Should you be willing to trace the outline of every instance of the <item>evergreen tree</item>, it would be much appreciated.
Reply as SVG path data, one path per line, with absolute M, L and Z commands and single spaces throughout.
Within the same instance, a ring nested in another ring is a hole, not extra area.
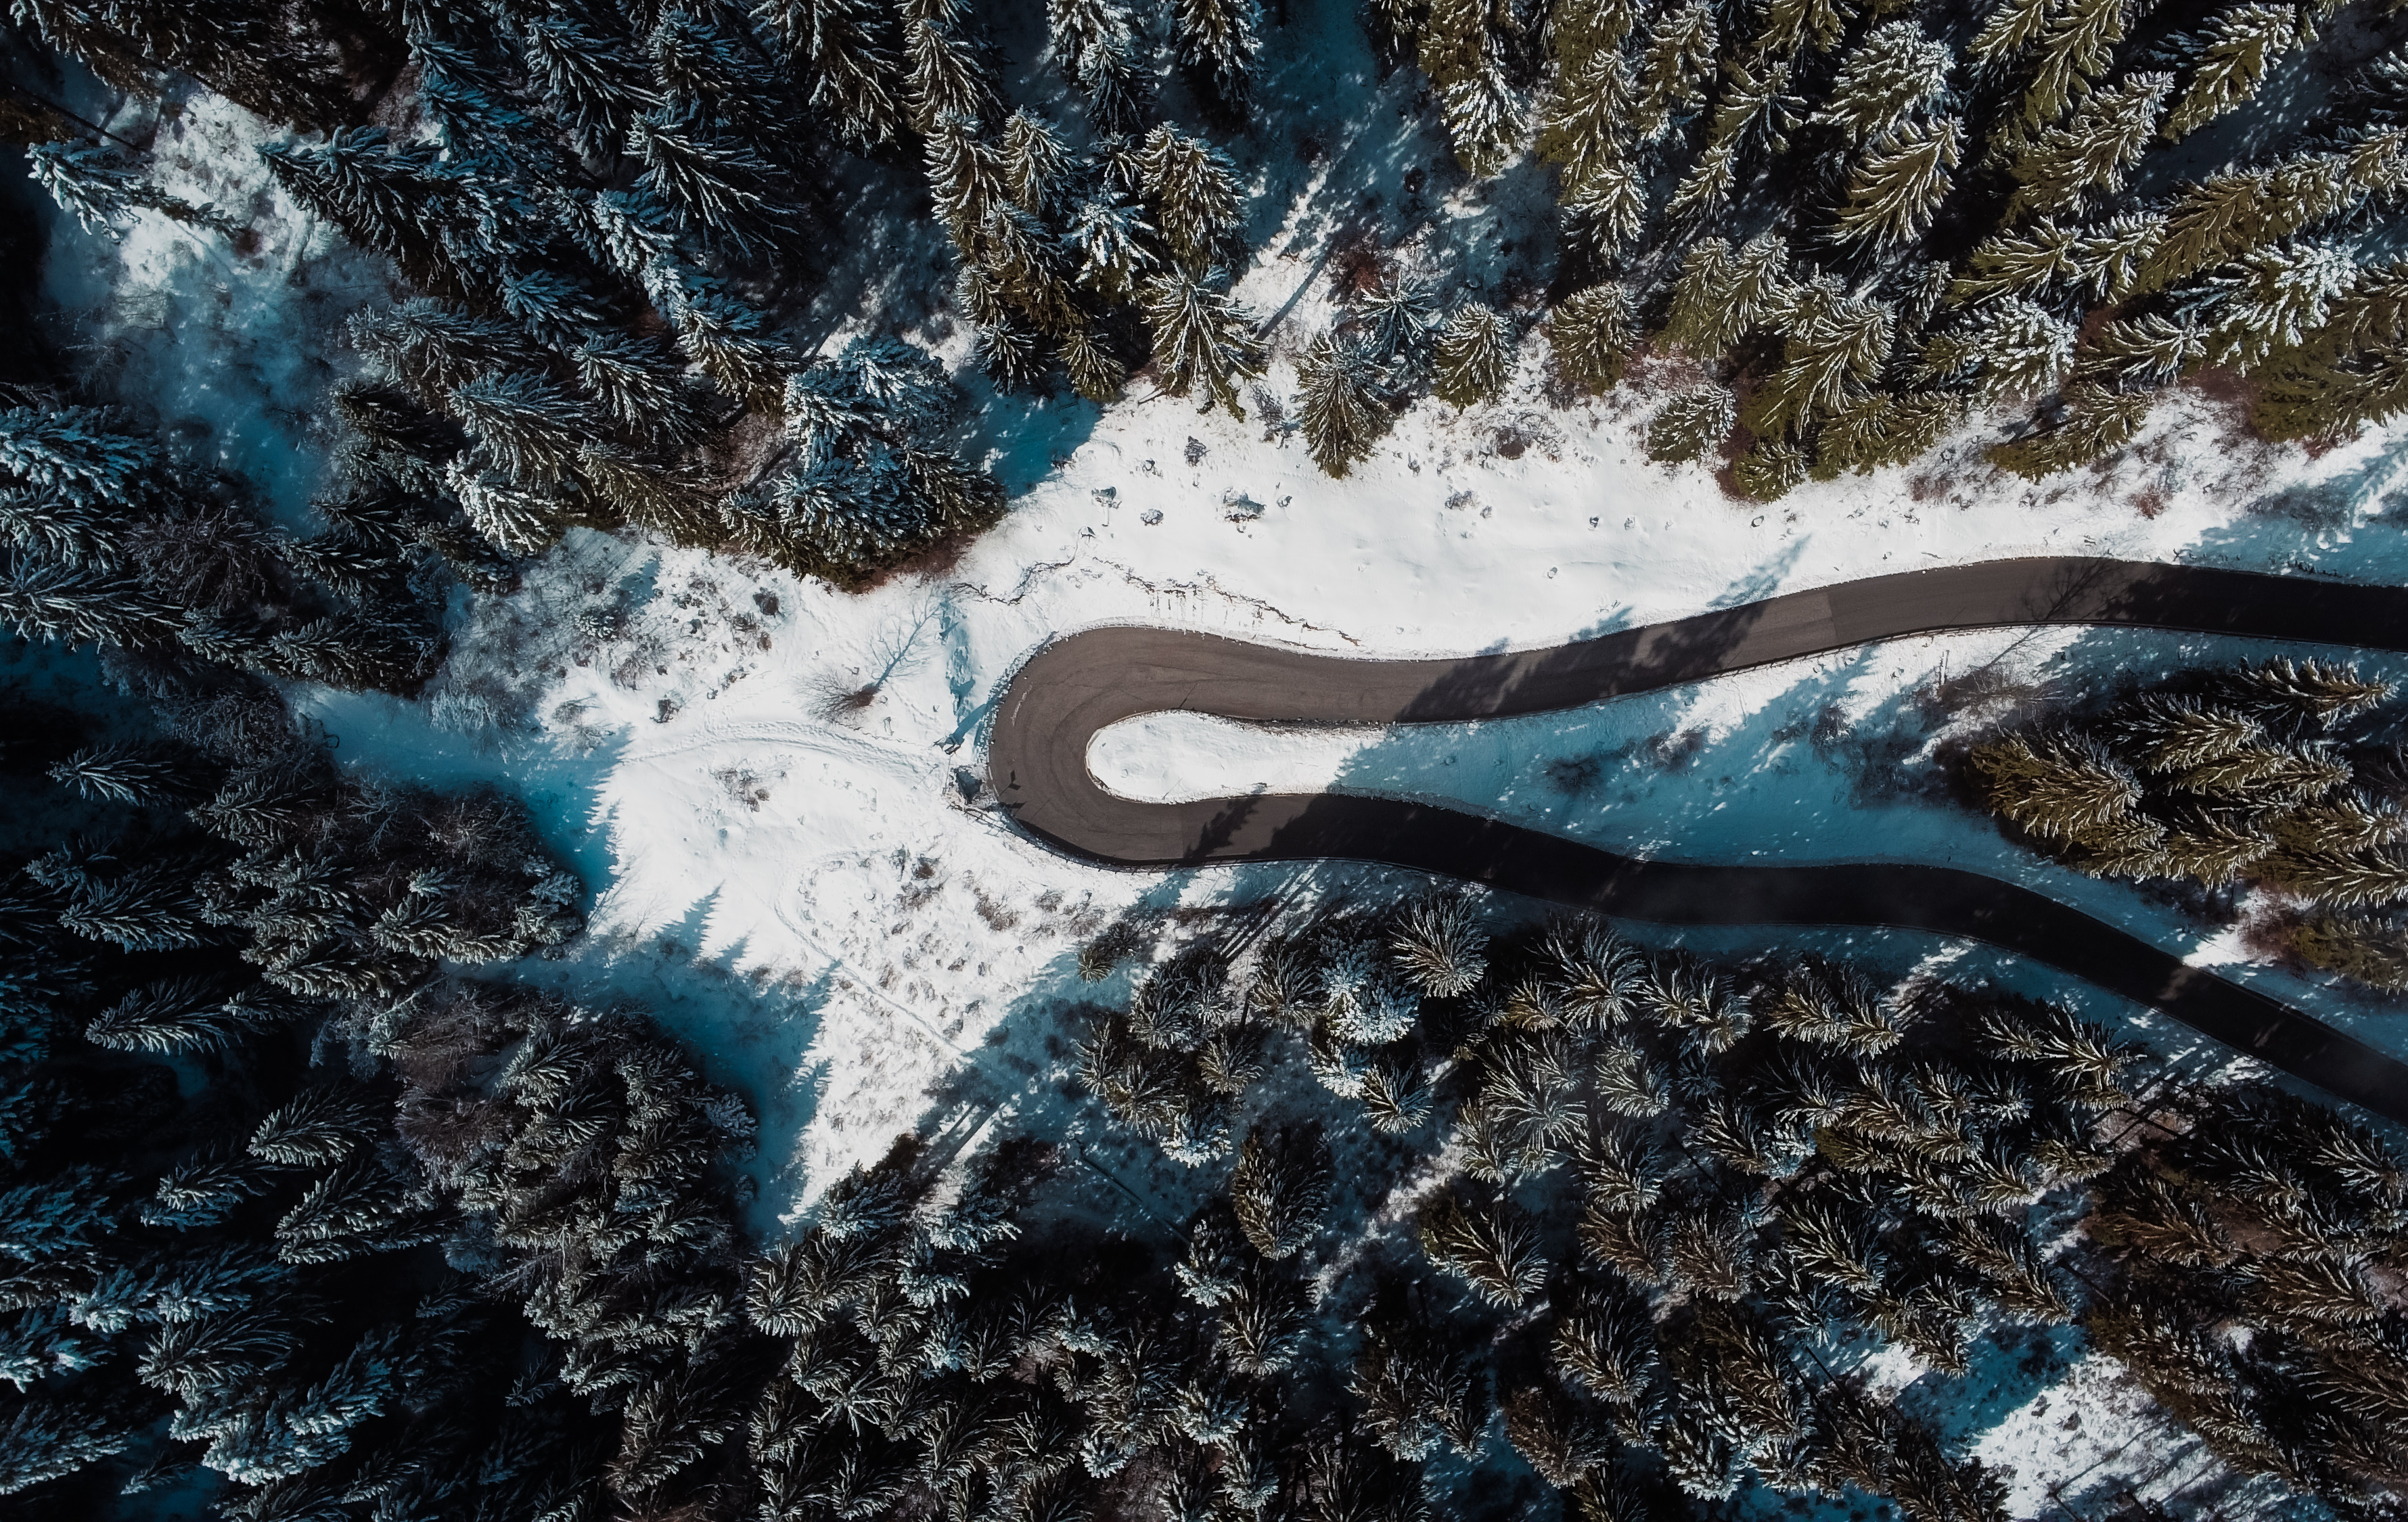
M 1619 283 L 1606 283 L 1577 292 L 1557 306 L 1548 320 L 1547 331 L 1557 366 L 1567 380 L 1584 389 L 1602 390 L 1617 382 L 1638 338 L 1633 323 L 1629 292 Z
M 2126 174 L 2147 150 L 2174 77 L 2154 71 L 2130 75 L 2088 97 L 2082 108 L 2064 123 L 2047 128 L 2013 162 L 2010 172 L 2017 186 L 2004 214 L 2009 220 L 2032 213 L 2077 211 L 2092 194 L 2119 191 Z
M 1138 156 L 1144 196 L 1154 214 L 1152 221 L 1182 273 L 1192 279 L 1220 263 L 1225 241 L 1240 222 L 1240 209 L 1234 171 L 1225 154 L 1202 139 L 1182 135 L 1165 124 L 1149 133 Z
M 612 159 L 623 150 L 636 119 L 659 104 L 634 53 L 633 37 L 601 29 L 590 16 L 529 14 L 521 21 L 518 33 L 529 78 L 538 85 L 582 153 L 592 160 Z
M 1273 1131 L 1258 1127 L 1248 1133 L 1231 1175 L 1229 1188 L 1232 1212 L 1247 1241 L 1265 1258 L 1276 1260 L 1292 1257 L 1317 1233 L 1329 1201 L 1331 1177 L 1328 1151 L 1316 1128 L 1290 1129 Z
M 2308 10 L 2295 7 L 2243 3 L 2220 11 L 2192 46 L 2198 56 L 2188 82 L 2165 123 L 2165 136 L 2176 140 L 2243 104 L 2255 92 L 2273 61 L 2286 50 L 2314 42 L 2315 33 Z
M 1737 423 L 1737 401 L 1729 391 L 1720 386 L 1700 386 L 1673 396 L 1649 424 L 1645 441 L 1650 458 L 1664 462 L 1683 462 L 1698 460 L 1718 447 Z
M 649 441 L 673 445 L 690 442 L 709 422 L 703 404 L 672 357 L 649 345 L 614 334 L 595 334 L 580 347 L 573 355 L 580 385 L 618 427 Z
M 1255 59 L 1261 47 L 1258 32 L 1261 21 L 1259 0 L 1179 0 L 1174 8 L 1182 61 L 1203 80 L 1226 111 L 1241 114 L 1249 99 Z
M 583 407 L 554 383 L 532 371 L 480 377 L 452 388 L 447 398 L 447 409 L 467 429 L 492 464 L 515 482 L 530 484 L 556 479 L 567 473 L 593 424 Z
M 1047 18 L 1055 59 L 1065 74 L 1085 97 L 1089 121 L 1100 133 L 1130 132 L 1147 102 L 1137 25 L 1127 7 L 1117 0 L 1047 0 Z
M 1548 1266 L 1538 1251 L 1535 1230 L 1526 1216 L 1508 1202 L 1481 1206 L 1447 1193 L 1424 1211 L 1417 1233 L 1424 1251 L 1433 1263 L 1464 1280 L 1479 1296 L 1495 1306 L 1510 1308 L 1524 1305 L 1543 1285 Z
M 1851 173 L 1846 203 L 1837 216 L 1834 236 L 1841 241 L 1870 240 L 1878 245 L 1912 242 L 1923 235 L 1952 188 L 1950 173 L 1959 162 L 1961 124 L 1955 117 L 1945 117 L 1902 128 L 1885 136 L 1860 158 Z
M 776 41 L 789 75 L 808 85 L 810 105 L 849 142 L 867 149 L 884 146 L 897 139 L 906 125 L 898 99 L 899 67 L 890 16 L 869 0 L 757 0 L 752 13 Z
M 655 114 L 638 118 L 629 132 L 629 150 L 645 166 L 637 187 L 656 197 L 693 230 L 719 235 L 738 251 L 750 251 L 784 231 L 785 212 L 769 195 L 773 167 L 745 147 L 705 135 L 689 125 L 663 121 Z
M 2358 269 L 2349 251 L 2334 246 L 2288 242 L 2252 249 L 2209 277 L 2206 310 L 2213 315 L 2204 346 L 2209 360 L 2256 365 L 2278 349 L 2296 348 L 2325 323 L 2335 303 L 2352 287 Z
M 945 116 L 959 116 L 982 123 L 997 109 L 996 93 L 981 40 L 972 30 L 960 0 L 907 0 L 900 7 L 908 114 L 912 127 L 925 135 Z
M 1186 395 L 1201 385 L 1210 405 L 1222 405 L 1235 417 L 1244 417 L 1237 398 L 1237 382 L 1261 376 L 1261 348 L 1249 317 L 1219 291 L 1180 269 L 1147 278 L 1140 288 L 1140 302 L 1153 336 L 1154 351 L 1162 371 L 1164 388 L 1174 395 Z
M 1709 0 L 1687 0 L 1662 12 L 1651 30 L 1641 60 L 1638 78 L 1640 91 L 1638 135 L 1642 142 L 1658 142 L 1667 130 L 1671 112 L 1692 110 L 1703 104 L 1714 73 L 1718 38 L 1713 8 Z
M 1390 422 L 1384 403 L 1385 375 L 1360 343 L 1326 333 L 1316 338 L 1298 363 L 1301 420 L 1309 448 L 1319 466 L 1331 477 L 1343 477 L 1354 463 L 1368 457 Z
M 1440 398 L 1461 409 L 1494 399 L 1504 388 L 1512 360 L 1512 334 L 1505 319 L 1485 304 L 1466 301 L 1451 314 L 1437 342 L 1435 392 Z
M 1873 27 L 1842 60 L 1828 103 L 1812 120 L 1836 128 L 1858 145 L 1868 144 L 1897 135 L 1914 114 L 1936 102 L 1944 92 L 1953 58 L 1946 45 L 1928 39 L 1916 21 L 1901 20 Z

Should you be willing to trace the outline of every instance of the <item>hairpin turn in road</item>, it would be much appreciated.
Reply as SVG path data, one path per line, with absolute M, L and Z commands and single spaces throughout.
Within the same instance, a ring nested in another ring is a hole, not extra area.
M 990 786 L 1022 828 L 1057 849 L 1098 863 L 1152 868 L 1343 858 L 1426 871 L 1613 916 L 1674 924 L 1861 925 L 1914 929 L 1984 940 L 2137 1001 L 2329 1092 L 2408 1125 L 2408 1065 L 2285 1005 L 2032 890 L 1967 871 L 1914 865 L 1730 866 L 1641 861 L 1471 813 L 1399 800 L 1339 794 L 1268 794 L 1159 804 L 1108 793 L 1087 769 L 1089 740 L 1111 722 L 1154 711 L 1192 711 L 1247 721 L 1335 725 L 1426 724 L 1549 712 L 1899 636 L 2000 626 L 2119 625 L 2396 651 L 2408 650 L 2408 590 L 2199 567 L 2088 558 L 2032 558 L 1991 562 L 1862 579 L 1541 649 L 1445 659 L 1379 661 L 1286 649 L 1192 632 L 1108 625 L 1043 645 L 1014 673 L 997 707 L 989 745 Z

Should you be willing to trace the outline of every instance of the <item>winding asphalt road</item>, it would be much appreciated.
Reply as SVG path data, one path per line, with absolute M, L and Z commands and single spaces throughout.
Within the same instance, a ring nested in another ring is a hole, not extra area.
M 2020 887 L 1956 869 L 1911 865 L 1724 866 L 1638 860 L 1474 814 L 1398 800 L 1335 794 L 1269 794 L 1171 804 L 1146 803 L 1106 792 L 1087 769 L 1089 740 L 1109 724 L 1147 712 L 1185 710 L 1257 722 L 1375 725 L 1493 718 L 1551 711 L 1903 635 L 2000 626 L 2115 625 L 2408 651 L 2408 590 L 2106 559 L 2035 557 L 1871 577 L 1538 650 L 1435 660 L 1371 661 L 1267 647 L 1208 634 L 1137 627 L 1099 627 L 1049 642 L 1019 667 L 997 705 L 989 747 L 990 785 L 1022 828 L 1069 855 L 1135 868 L 1342 857 L 1426 871 L 1611 915 L 1671 924 L 1881 925 L 1971 937 L 2048 964 L 2161 1011 L 2205 1034 L 2397 1122 L 2408 1125 L 2408 1066 L 2282 1003 L 2219 977 L 2077 910 Z

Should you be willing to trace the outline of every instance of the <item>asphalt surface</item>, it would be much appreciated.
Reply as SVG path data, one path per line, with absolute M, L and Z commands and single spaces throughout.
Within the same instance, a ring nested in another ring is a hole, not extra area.
M 1050 641 L 1018 668 L 997 707 L 989 745 L 989 783 L 1022 828 L 1067 854 L 1107 864 L 1149 868 L 1341 857 L 1422 870 L 1614 916 L 1673 924 L 1860 925 L 1906 928 L 1981 939 L 2139 1002 L 2345 1100 L 2408 1125 L 2408 1066 L 2301 1012 L 2208 973 L 2077 910 L 2014 884 L 1955 869 L 1905 865 L 1727 866 L 1641 861 L 1467 812 L 1388 799 L 1333 794 L 1265 794 L 1171 804 L 1144 803 L 1106 792 L 1087 768 L 1089 740 L 1111 723 L 1149 712 L 1188 710 L 1252 722 L 1361 725 L 1455 721 L 1547 712 L 1902 635 L 2000 626 L 2115 625 L 2408 651 L 2408 590 L 2087 557 L 2001 561 L 1867 578 L 1543 649 L 1436 660 L 1370 661 L 1262 646 L 1198 633 L 1104 626 Z

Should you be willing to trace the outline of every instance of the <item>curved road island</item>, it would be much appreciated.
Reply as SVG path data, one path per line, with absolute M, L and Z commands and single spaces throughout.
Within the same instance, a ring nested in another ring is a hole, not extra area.
M 1435 660 L 1374 661 L 1268 647 L 1209 634 L 1136 627 L 1098 627 L 1045 644 L 1014 673 L 996 709 L 989 747 L 990 785 L 1022 827 L 1060 850 L 1100 863 L 1157 868 L 1340 857 L 1426 871 L 1613 916 L 1674 924 L 1856 925 L 1903 928 L 1980 939 L 2142 1003 L 2337 1096 L 2408 1125 L 2408 1064 L 2058 902 L 2017 886 L 1957 869 L 1909 865 L 1722 866 L 1639 860 L 1470 813 L 1398 800 L 1340 794 L 1263 794 L 1167 804 L 1108 793 L 1088 771 L 1089 740 L 1109 724 L 1145 713 L 1184 710 L 1256 722 L 1368 726 L 1484 719 L 1553 711 L 1898 636 L 2003 626 L 2113 625 L 2408 651 L 2408 590 L 2091 558 L 2033 558 L 1870 577 L 1542 649 Z

